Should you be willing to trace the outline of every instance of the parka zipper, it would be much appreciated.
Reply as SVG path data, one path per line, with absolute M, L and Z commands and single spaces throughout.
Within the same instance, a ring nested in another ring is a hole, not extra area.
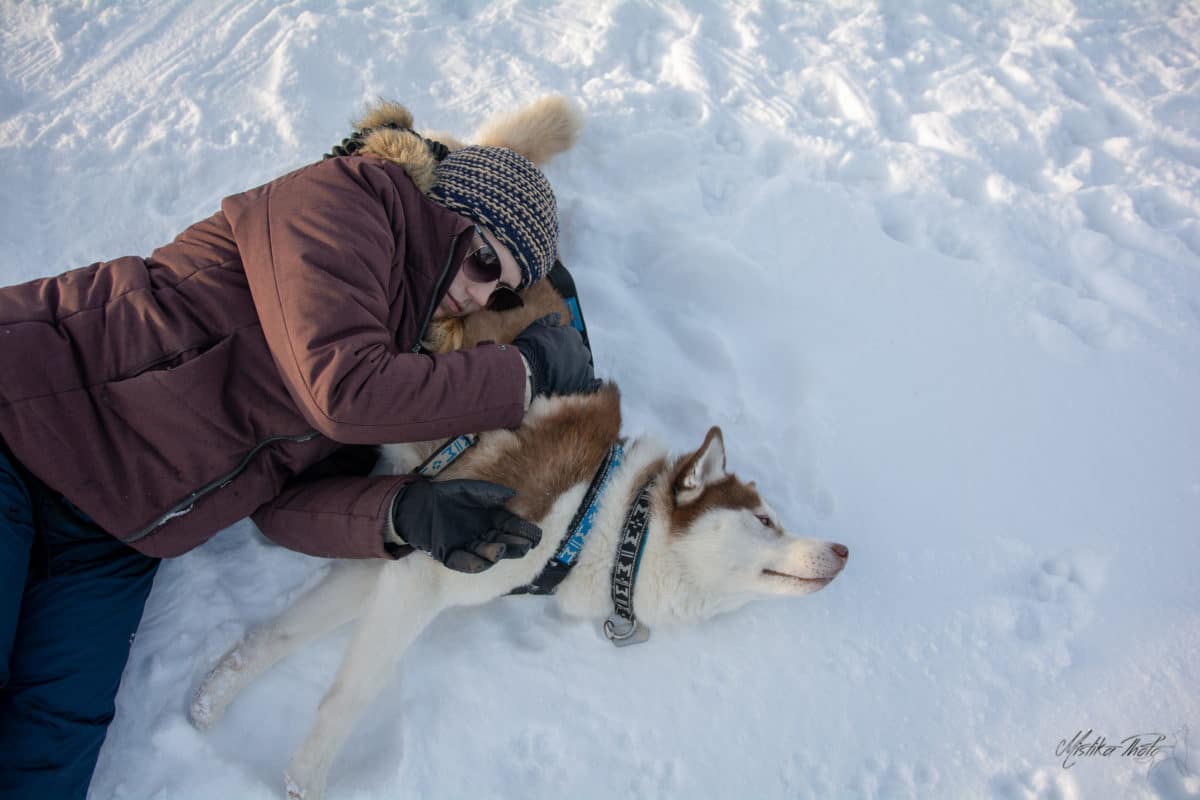
M 150 523 L 127 537 L 121 538 L 124 543 L 132 543 L 144 538 L 171 520 L 189 513 L 198 500 L 228 485 L 244 471 L 256 454 L 269 445 L 279 442 L 300 443 L 310 441 L 319 435 L 318 431 L 313 430 L 303 434 L 291 436 L 282 435 L 269 437 L 259 442 L 247 453 L 233 470 L 224 476 L 216 479 L 194 491 L 156 518 Z
M 144 538 L 171 520 L 189 513 L 196 502 L 211 493 L 225 487 L 243 472 L 255 455 L 265 447 L 277 442 L 284 441 L 299 443 L 310 441 L 320 434 L 314 430 L 298 436 L 278 436 L 270 437 L 256 444 L 230 473 L 211 482 L 193 492 L 142 528 L 121 540 L 126 543 L 132 543 Z M 437 299 L 450 270 L 462 231 L 452 235 L 450 250 L 432 295 L 430 306 L 419 330 L 418 341 L 410 352 L 420 352 L 420 342 L 437 308 Z
M 411 348 L 410 352 L 415 353 L 419 352 L 421 348 L 420 342 L 424 339 L 428 327 L 437 308 L 441 288 L 445 281 L 451 266 L 457 247 L 457 241 L 464 231 L 461 231 L 452 235 L 450 251 L 431 298 L 431 304 L 418 333 L 416 344 Z

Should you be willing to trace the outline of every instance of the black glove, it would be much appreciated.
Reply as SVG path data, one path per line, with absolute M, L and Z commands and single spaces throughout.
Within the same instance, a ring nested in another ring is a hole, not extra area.
M 538 319 L 514 339 L 513 344 L 523 355 L 530 368 L 533 395 L 566 394 L 594 391 L 601 384 L 595 377 L 590 361 L 590 354 L 578 331 L 571 326 L 558 326 L 558 313 Z
M 487 569 L 503 558 L 520 558 L 540 542 L 542 533 L 539 527 L 504 509 L 504 503 L 516 494 L 512 489 L 490 482 L 478 480 L 453 480 L 434 482 L 421 478 L 403 487 L 393 502 L 392 513 L 396 531 L 407 543 L 426 552 L 449 568 L 461 572 L 475 573 Z

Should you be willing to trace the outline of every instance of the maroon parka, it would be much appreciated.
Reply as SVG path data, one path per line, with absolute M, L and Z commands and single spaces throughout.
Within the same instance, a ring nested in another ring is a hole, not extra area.
M 0 436 L 24 466 L 118 538 L 150 556 L 180 555 L 251 512 L 266 535 L 302 552 L 335 557 L 386 557 L 383 545 L 391 500 L 408 477 L 332 477 L 300 486 L 288 481 L 345 443 L 366 444 L 427 440 L 519 424 L 524 409 L 525 371 L 516 349 L 496 344 L 434 357 L 419 353 L 418 341 L 469 247 L 469 222 L 423 196 L 399 166 L 371 156 L 328 159 L 222 201 L 220 212 L 188 229 L 147 259 L 127 257 L 0 290 Z

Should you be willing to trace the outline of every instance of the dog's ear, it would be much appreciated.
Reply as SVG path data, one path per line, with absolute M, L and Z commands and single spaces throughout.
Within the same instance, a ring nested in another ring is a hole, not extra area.
M 676 479 L 674 490 L 677 505 L 685 505 L 698 499 L 706 487 L 726 477 L 726 458 L 722 433 L 719 427 L 715 426 L 708 431 L 704 442 L 699 449 L 685 459 Z
M 491 341 L 503 344 L 510 343 L 536 320 L 553 313 L 559 313 L 561 325 L 568 325 L 571 315 L 565 302 L 548 280 L 542 280 L 521 292 L 524 302 L 522 307 L 500 312 L 481 310 L 461 318 L 463 331 L 462 346 L 472 347 L 483 341 Z
M 456 350 L 464 349 L 465 328 L 463 319 L 453 317 L 440 320 L 435 320 L 430 323 L 421 342 L 422 347 L 431 352 L 439 354 L 446 353 Z

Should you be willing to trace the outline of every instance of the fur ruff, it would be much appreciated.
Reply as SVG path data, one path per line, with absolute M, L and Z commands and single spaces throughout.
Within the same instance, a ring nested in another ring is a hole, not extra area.
M 540 167 L 547 163 L 552 157 L 570 148 L 575 142 L 582 127 L 582 115 L 565 97 L 549 95 L 518 111 L 491 120 L 480 129 L 475 138 L 478 144 L 506 148 L 518 153 Z M 356 130 L 368 131 L 359 152 L 376 156 L 401 166 L 422 192 L 428 194 L 434 185 L 436 161 L 426 146 L 425 139 L 413 130 L 414 118 L 405 105 L 381 99 L 354 122 Z M 450 135 L 429 136 L 452 150 L 461 149 L 464 144 Z

